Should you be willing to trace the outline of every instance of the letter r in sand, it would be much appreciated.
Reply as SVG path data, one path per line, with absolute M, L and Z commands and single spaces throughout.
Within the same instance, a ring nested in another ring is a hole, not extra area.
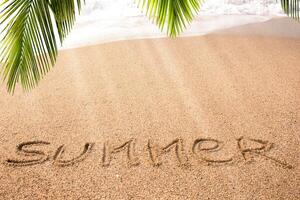
M 241 137 L 237 139 L 238 148 L 243 157 L 245 161 L 249 161 L 251 160 L 256 156 L 260 156 L 266 159 L 267 160 L 269 160 L 278 165 L 284 168 L 288 168 L 289 169 L 294 168 L 292 167 L 294 166 L 290 165 L 284 161 L 266 155 L 266 153 L 270 151 L 273 148 L 274 144 L 267 141 L 257 139 L 253 139 Z

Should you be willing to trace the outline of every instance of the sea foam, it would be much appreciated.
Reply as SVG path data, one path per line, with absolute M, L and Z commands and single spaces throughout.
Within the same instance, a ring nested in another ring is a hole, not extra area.
M 75 28 L 65 42 L 62 48 L 69 48 L 119 40 L 142 38 L 165 37 L 165 32 L 160 32 L 156 26 L 148 20 L 146 16 L 137 8 L 137 4 L 132 0 L 87 0 L 81 14 L 78 18 Z M 285 16 L 281 8 L 280 1 L 272 0 L 207 0 L 202 6 L 200 11 L 194 21 L 181 36 L 200 35 L 206 34 L 214 31 L 233 27 L 251 23 L 263 22 L 274 17 L 278 17 Z

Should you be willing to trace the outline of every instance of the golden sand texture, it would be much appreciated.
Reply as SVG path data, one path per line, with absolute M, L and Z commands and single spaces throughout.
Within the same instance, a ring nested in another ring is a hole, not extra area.
M 254 36 L 211 35 L 207 36 L 175 39 L 149 39 L 117 42 L 64 51 L 60 53 L 56 67 L 49 73 L 36 89 L 25 94 L 18 90 L 14 96 L 7 95 L 4 85 L 1 89 L 0 108 L 0 199 L 181 199 L 252 199 L 288 199 L 293 200 L 300 199 L 300 131 L 300 39 Z

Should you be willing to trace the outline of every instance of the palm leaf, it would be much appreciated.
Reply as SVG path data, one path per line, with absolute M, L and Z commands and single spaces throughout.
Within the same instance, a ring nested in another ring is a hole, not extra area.
M 50 67 L 50 62 L 53 66 L 56 57 L 57 49 L 54 32 L 52 26 L 50 13 L 48 7 L 47 1 L 41 0 L 16 0 L 12 1 L 6 1 L 5 8 L 1 15 L 1 24 L 8 20 L 7 24 L 4 30 L 6 34 L 1 44 L 2 49 L 1 54 L 2 62 L 4 63 L 1 71 L 4 77 L 7 81 L 7 87 L 9 91 L 13 92 L 17 82 L 20 81 L 24 88 L 25 89 L 33 88 Z
M 140 8 L 145 11 L 146 15 L 156 23 L 162 31 L 166 26 L 168 36 L 174 37 L 178 35 L 185 29 L 188 24 L 192 22 L 194 16 L 200 9 L 201 3 L 205 0 L 136 0 Z
M 50 5 L 51 8 L 54 14 L 58 32 L 59 33 L 60 41 L 63 42 L 63 41 L 72 28 L 75 22 L 75 16 L 76 5 L 79 13 L 82 5 L 82 1 L 85 2 L 85 0 L 77 0 L 77 5 L 74 0 L 51 0 Z
M 2 64 L 0 71 L 4 79 L 7 83 L 7 88 L 9 92 L 13 93 L 15 89 L 16 83 L 20 82 L 24 90 L 28 90 L 36 86 L 41 79 L 50 69 L 55 63 L 57 55 L 57 41 L 53 25 L 56 24 L 61 41 L 62 41 L 69 32 L 75 20 L 75 7 L 74 0 L 46 0 L 6 0 L 1 3 L 0 24 L 5 25 L 5 28 L 1 31 L 4 36 L 1 42 L 0 60 Z M 77 0 L 77 6 L 79 10 L 81 6 L 81 1 Z M 55 22 L 54 23 L 51 17 L 54 13 Z
M 295 19 L 299 20 L 300 6 L 300 0 L 281 0 L 281 5 L 283 9 L 284 12 L 289 16 Z

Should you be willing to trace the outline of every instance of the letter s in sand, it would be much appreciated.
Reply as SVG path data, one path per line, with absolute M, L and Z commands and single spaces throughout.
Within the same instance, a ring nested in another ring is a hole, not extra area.
M 13 166 L 30 166 L 38 164 L 41 164 L 45 162 L 49 159 L 49 156 L 44 152 L 40 150 L 33 149 L 32 147 L 35 146 L 49 145 L 50 144 L 49 142 L 39 141 L 32 141 L 28 142 L 25 142 L 18 145 L 17 146 L 16 148 L 17 152 L 18 155 L 26 157 L 32 157 L 32 159 L 23 159 L 19 160 L 15 159 L 7 159 L 6 162 L 8 165 Z

